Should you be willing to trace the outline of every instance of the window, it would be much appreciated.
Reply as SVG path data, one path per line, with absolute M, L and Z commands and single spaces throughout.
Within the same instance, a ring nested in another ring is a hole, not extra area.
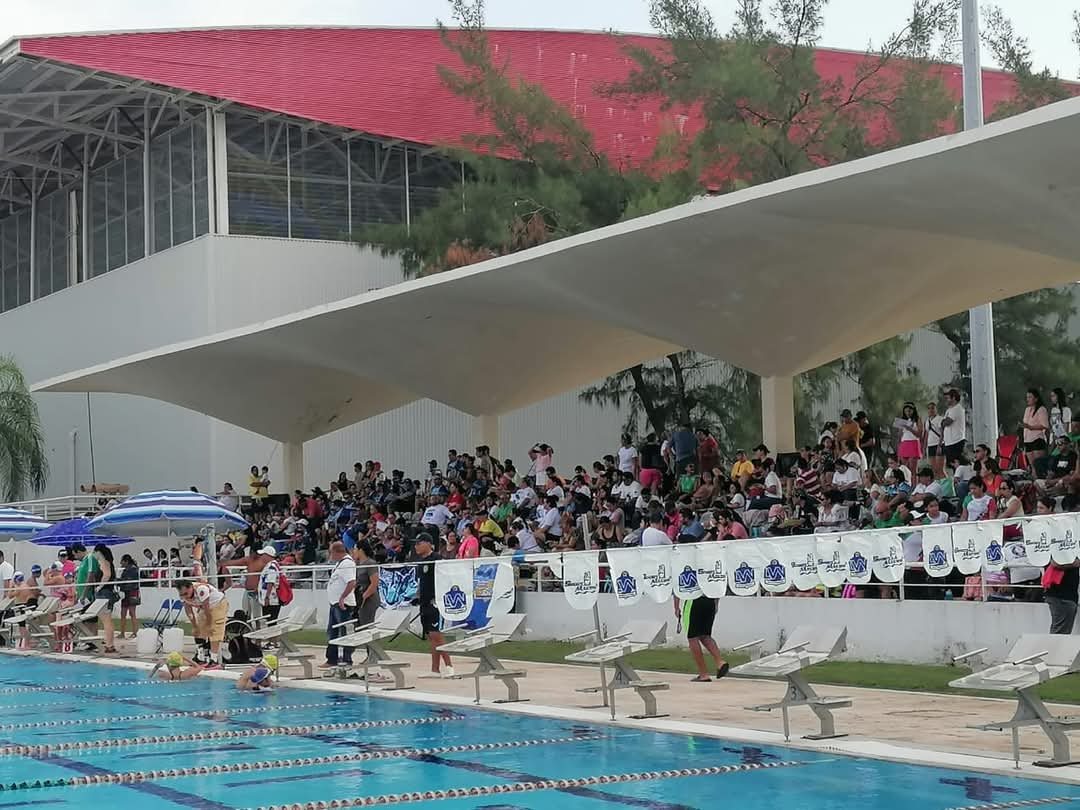
M 151 194 L 153 229 L 153 251 L 157 252 L 188 241 L 209 232 L 208 174 L 205 118 L 199 118 L 172 131 L 155 137 L 151 142 L 150 155 Z
M 0 220 L 0 311 L 7 311 L 30 301 L 30 211 L 25 209 Z
M 89 277 L 95 277 L 144 257 L 143 175 L 142 150 L 135 150 L 118 160 L 91 173 L 89 199 L 90 259 Z
M 69 250 L 68 245 L 69 189 L 60 189 L 38 200 L 37 204 L 35 226 L 35 298 L 40 298 L 67 287 L 69 280 Z

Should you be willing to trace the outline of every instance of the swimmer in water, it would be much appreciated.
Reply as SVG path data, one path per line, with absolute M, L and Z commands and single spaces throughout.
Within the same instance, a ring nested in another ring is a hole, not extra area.
M 268 691 L 274 688 L 273 677 L 278 668 L 278 658 L 274 655 L 268 654 L 263 657 L 261 661 L 247 670 L 237 682 L 237 688 L 242 691 L 252 691 L 257 692 Z
M 173 652 L 166 655 L 164 659 L 153 668 L 148 676 L 151 680 L 155 678 L 167 681 L 185 681 L 197 677 L 202 671 L 202 667 L 184 656 L 178 652 Z

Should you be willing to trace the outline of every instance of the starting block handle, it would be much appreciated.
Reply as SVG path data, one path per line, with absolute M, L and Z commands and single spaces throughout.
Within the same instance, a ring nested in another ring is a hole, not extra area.
M 732 648 L 733 651 L 740 651 L 749 648 L 761 645 L 765 643 L 765 638 L 760 638 L 758 639 L 741 644 Z
M 963 653 L 952 658 L 952 663 L 959 663 L 971 657 L 987 652 L 988 648 L 987 647 L 983 647 Z
M 1041 659 L 1048 655 L 1048 651 L 1043 651 L 1041 652 L 1032 654 L 1011 662 L 1009 662 L 1015 665 L 1029 663 Z
M 571 642 L 580 640 L 585 638 L 592 637 L 599 637 L 598 631 L 594 630 L 589 631 L 569 636 L 567 639 L 567 641 Z

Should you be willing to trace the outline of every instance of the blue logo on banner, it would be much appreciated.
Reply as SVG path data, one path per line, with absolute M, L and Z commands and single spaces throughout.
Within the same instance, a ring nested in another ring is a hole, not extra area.
M 755 584 L 755 576 L 754 569 L 749 564 L 744 561 L 734 570 L 734 582 L 736 586 L 749 587 Z
M 381 566 L 379 572 L 379 594 L 382 607 L 391 609 L 403 604 L 407 605 L 416 598 L 418 589 L 417 569 L 413 566 Z
M 616 587 L 618 595 L 626 597 L 637 595 L 637 588 L 636 579 L 626 571 L 623 571 L 616 580 Z
M 867 559 L 860 552 L 855 552 L 850 559 L 848 566 L 850 574 L 856 576 L 866 575 L 868 564 Z
M 764 568 L 763 577 L 764 583 L 775 585 L 780 585 L 787 581 L 786 570 L 785 566 L 781 565 L 778 560 L 774 559 Z
M 679 577 L 679 586 L 683 591 L 696 590 L 699 586 L 697 571 L 692 566 L 685 566 Z
M 935 545 L 929 554 L 927 560 L 927 565 L 931 568 L 944 568 L 947 564 L 947 556 L 943 549 L 939 546 Z
M 467 594 L 458 585 L 454 585 L 444 594 L 443 601 L 445 610 L 449 613 L 459 613 L 464 611 L 467 603 Z
M 1003 561 L 1003 552 L 1001 544 L 996 540 L 991 540 L 987 547 L 985 552 L 987 562 L 993 564 L 1001 564 Z

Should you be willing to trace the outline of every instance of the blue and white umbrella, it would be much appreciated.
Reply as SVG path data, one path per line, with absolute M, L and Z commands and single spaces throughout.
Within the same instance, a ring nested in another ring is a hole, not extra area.
M 18 537 L 27 537 L 37 532 L 48 528 L 51 524 L 42 518 L 29 512 L 12 507 L 0 507 L 0 539 Z
M 227 531 L 246 528 L 248 523 L 242 516 L 228 509 L 215 499 L 204 494 L 187 491 L 157 491 L 135 495 L 92 518 L 85 524 L 88 530 L 104 534 L 163 537 L 175 535 L 193 535 L 208 529 Z

